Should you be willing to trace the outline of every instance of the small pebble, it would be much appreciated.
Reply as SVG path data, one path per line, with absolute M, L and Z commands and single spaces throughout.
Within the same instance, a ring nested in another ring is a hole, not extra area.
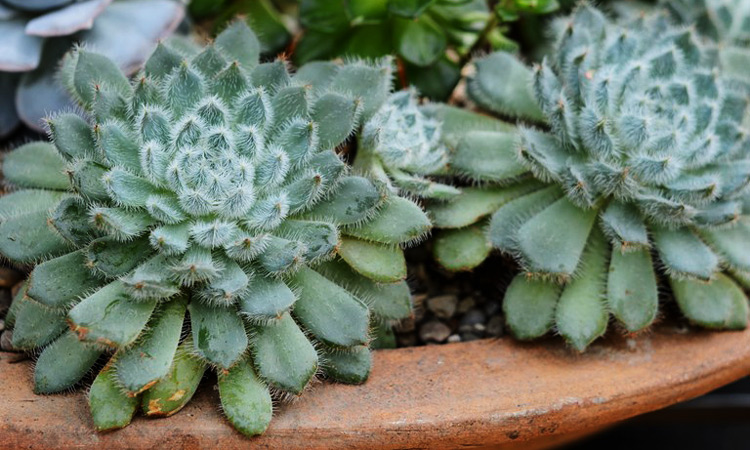
M 443 342 L 450 336 L 451 330 L 448 326 L 441 322 L 433 320 L 423 324 L 420 328 L 419 333 L 421 340 L 425 342 Z
M 418 339 L 416 333 L 408 333 L 406 334 L 401 334 L 397 335 L 397 340 L 400 347 L 410 347 L 418 345 Z
M 484 306 L 484 311 L 487 315 L 488 316 L 493 316 L 500 312 L 501 308 L 501 306 L 499 302 L 493 301 L 489 301 L 491 302 L 487 302 Z
M 462 341 L 468 342 L 469 341 L 477 340 L 481 338 L 481 336 L 479 336 L 473 333 L 463 333 L 461 336 Z
M 447 340 L 448 343 L 452 343 L 461 342 L 461 336 L 457 334 L 452 334 L 454 335 L 449 336 Z
M 22 278 L 22 274 L 15 270 L 5 267 L 0 267 L 0 287 L 6 288 L 10 288 L 16 284 Z
M 486 335 L 493 337 L 497 337 L 502 336 L 503 332 L 503 320 L 502 316 L 498 315 L 491 317 L 486 326 Z
M 484 331 L 484 322 L 486 322 L 486 316 L 482 310 L 476 309 L 472 309 L 465 314 L 461 319 L 459 325 L 459 331 L 463 333 L 463 332 Z M 475 326 L 478 324 L 482 325 L 482 329 L 478 330 Z
M 434 313 L 435 317 L 446 319 L 450 318 L 455 314 L 458 302 L 458 298 L 454 295 L 442 295 L 427 299 L 427 308 Z
M 15 350 L 12 345 L 12 339 L 13 333 L 9 330 L 1 332 L 3 333 L 0 336 L 0 350 L 5 351 L 13 351 Z
M 462 314 L 463 314 L 467 312 L 472 309 L 476 304 L 476 300 L 472 297 L 467 297 L 462 299 L 459 303 L 457 307 L 457 313 Z

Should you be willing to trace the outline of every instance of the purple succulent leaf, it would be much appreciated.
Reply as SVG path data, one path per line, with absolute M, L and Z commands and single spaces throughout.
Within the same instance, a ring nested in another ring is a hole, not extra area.
M 183 3 L 171 0 L 132 0 L 114 2 L 98 17 L 92 29 L 80 33 L 80 38 L 90 49 L 103 53 L 116 62 L 128 73 L 133 73 L 141 66 L 152 50 L 157 41 L 172 33 L 184 17 L 185 11 Z
M 9 8 L 1 4 L 0 5 L 0 20 L 9 20 L 18 16 L 18 13 L 12 9 Z
M 61 58 L 73 45 L 72 37 L 49 40 L 45 47 L 42 62 L 36 70 L 23 74 L 16 92 L 15 105 L 20 119 L 30 128 L 39 132 L 45 132 L 44 119 L 54 113 L 61 111 L 70 111 L 77 107 L 61 84 L 56 74 Z
M 75 3 L 62 9 L 50 12 L 30 20 L 25 28 L 26 34 L 45 37 L 60 36 L 66 36 L 85 29 L 91 29 L 94 23 L 94 19 L 101 14 L 113 0 L 91 0 L 89 1 Z
M 24 31 L 25 25 L 25 20 L 21 19 L 14 19 L 0 22 L 0 60 L 0 71 L 5 72 L 26 72 L 34 69 L 39 65 L 44 39 L 40 37 L 26 35 Z
M 20 122 L 15 106 L 14 97 L 19 79 L 19 74 L 4 73 L 0 73 L 0 138 L 3 138 L 12 132 Z

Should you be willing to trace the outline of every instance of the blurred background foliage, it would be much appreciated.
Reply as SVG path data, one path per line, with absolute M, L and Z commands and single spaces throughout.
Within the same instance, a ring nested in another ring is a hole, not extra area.
M 341 57 L 375 58 L 391 54 L 397 56 L 399 65 L 399 81 L 404 85 L 414 85 L 424 95 L 436 100 L 447 100 L 460 78 L 461 69 L 474 53 L 500 49 L 515 52 L 524 47 L 533 47 L 544 39 L 539 33 L 540 23 L 548 14 L 572 7 L 572 0 L 267 0 L 192 0 L 189 11 L 207 33 L 214 34 L 236 15 L 243 15 L 259 36 L 265 52 L 274 55 L 285 52 L 295 65 Z

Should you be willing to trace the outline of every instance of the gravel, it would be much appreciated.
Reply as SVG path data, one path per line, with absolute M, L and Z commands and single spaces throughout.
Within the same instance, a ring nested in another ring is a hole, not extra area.
M 451 333 L 450 327 L 444 323 L 433 319 L 432 321 L 426 322 L 421 325 L 419 331 L 419 337 L 423 342 L 432 343 L 441 343 L 447 340 Z
M 443 295 L 435 297 L 427 299 L 427 307 L 437 318 L 448 319 L 452 317 L 456 311 L 458 302 L 458 297 L 454 295 Z
M 407 250 L 406 254 L 410 269 L 409 280 L 413 293 L 415 308 L 414 316 L 399 323 L 396 327 L 397 345 L 401 347 L 425 345 L 446 344 L 488 338 L 497 338 L 503 336 L 505 323 L 502 313 L 501 295 L 517 270 L 511 263 L 501 257 L 493 256 L 481 266 L 472 272 L 452 273 L 441 268 L 434 262 L 429 245 Z

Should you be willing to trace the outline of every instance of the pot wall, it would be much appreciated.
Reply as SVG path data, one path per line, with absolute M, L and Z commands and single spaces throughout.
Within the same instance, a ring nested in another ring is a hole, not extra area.
M 232 429 L 219 414 L 217 393 L 206 384 L 187 407 L 170 419 L 139 419 L 123 430 L 101 434 L 94 433 L 85 399 L 81 393 L 40 397 L 31 392 L 30 363 L 10 364 L 11 354 L 0 355 L 0 384 L 3 388 L 0 410 L 0 447 L 17 446 L 32 448 L 94 445 L 109 448 L 152 448 L 155 443 L 168 442 L 171 448 L 233 447 L 249 445 L 260 448 L 437 448 L 546 445 L 602 428 L 618 421 L 692 398 L 750 373 L 750 331 L 713 333 L 662 326 L 652 333 L 633 338 L 615 336 L 591 346 L 585 355 L 575 354 L 555 340 L 526 345 L 507 339 L 380 351 L 376 352 L 372 375 L 364 387 L 320 383 L 293 404 L 280 405 L 266 435 L 248 440 Z

